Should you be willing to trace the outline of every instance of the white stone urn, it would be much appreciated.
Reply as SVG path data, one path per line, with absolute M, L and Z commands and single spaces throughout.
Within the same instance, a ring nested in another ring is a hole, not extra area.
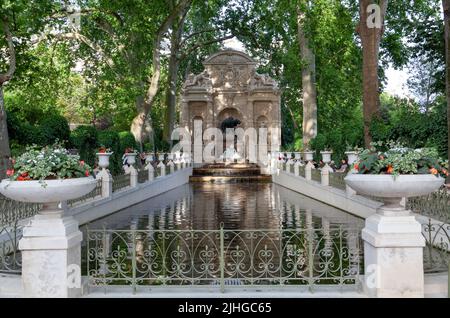
M 345 152 L 346 157 L 347 155 L 348 160 L 348 164 L 351 165 L 357 161 L 359 160 L 359 153 L 355 151 L 347 151 L 349 152 Z
M 423 249 L 425 245 L 425 240 L 422 234 L 422 226 L 411 212 L 401 205 L 402 198 L 426 195 L 440 188 L 444 183 L 444 179 L 430 174 L 422 175 L 400 175 L 395 177 L 391 175 L 376 175 L 350 174 L 345 179 L 346 184 L 360 194 L 378 197 L 384 201 L 383 205 L 378 208 L 376 213 L 367 218 L 362 233 L 362 238 L 364 242 L 364 258 L 365 274 L 363 287 L 365 292 L 372 297 L 386 298 L 413 297 L 424 298 L 424 292 Z
M 32 181 L 19 181 L 3 180 L 0 184 L 0 193 L 9 198 L 18 201 L 43 204 L 42 210 L 30 220 L 23 230 L 23 236 L 19 242 L 19 248 L 22 254 L 22 284 L 25 297 L 36 298 L 68 298 L 81 296 L 81 284 L 73 282 L 81 282 L 81 248 L 82 234 L 79 230 L 79 223 L 71 216 L 64 216 L 62 208 L 58 206 L 59 202 L 79 198 L 91 192 L 96 186 L 97 180 L 92 177 L 58 180 Z
M 136 159 L 137 153 L 125 153 L 123 157 L 125 160 L 126 158 L 126 163 L 130 165 L 134 165 L 136 163 Z
M 325 150 L 320 152 L 322 156 L 322 161 L 325 163 L 330 163 L 331 161 L 331 156 L 333 153 L 333 151 L 329 151 Z
M 431 174 L 417 175 L 402 175 L 396 176 L 385 174 L 387 175 L 353 174 L 349 174 L 345 179 L 345 183 L 360 194 L 377 197 L 381 198 L 385 203 L 381 210 L 405 211 L 405 208 L 400 204 L 403 197 L 404 198 L 428 195 L 428 194 L 437 190 L 444 184 L 444 179 Z
M 0 184 L 0 193 L 9 198 L 16 201 L 35 203 L 44 203 L 44 209 L 39 213 L 46 213 L 45 209 L 46 205 L 54 206 L 61 202 L 78 198 L 83 196 L 94 190 L 96 186 L 97 180 L 92 177 L 86 177 L 84 178 L 62 179 L 55 180 L 33 181 L 12 181 L 8 179 L 3 180 Z
M 112 152 L 108 153 L 99 153 L 95 154 L 97 155 L 99 160 L 98 164 L 100 168 L 106 169 L 109 167 L 110 161 L 110 156 L 114 153 Z
M 307 161 L 312 161 L 313 159 L 314 152 L 312 151 L 305 151 L 303 152 L 304 158 L 304 160 Z
M 295 154 L 295 159 L 296 161 L 300 161 L 301 159 L 301 154 L 302 153 L 298 152 L 293 153 Z
M 152 154 L 147 154 L 146 157 L 146 162 L 149 163 L 153 162 L 154 160 L 154 155 Z

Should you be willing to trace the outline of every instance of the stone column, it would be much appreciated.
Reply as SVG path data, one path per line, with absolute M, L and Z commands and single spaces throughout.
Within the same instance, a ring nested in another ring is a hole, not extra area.
M 138 172 L 134 166 L 130 166 L 129 168 L 130 180 L 130 186 L 133 187 L 137 187 L 138 185 Z
M 309 181 L 312 179 L 312 169 L 314 169 L 315 168 L 313 164 L 310 161 L 306 164 L 305 169 L 305 178 L 308 182 Z
M 154 180 L 154 176 L 155 170 L 152 163 L 150 161 L 145 168 L 145 170 L 149 171 L 148 172 L 148 179 L 149 181 L 153 181 Z
M 166 165 L 169 167 L 170 174 L 173 174 L 174 173 L 174 169 L 175 165 L 174 165 L 173 161 L 168 161 L 170 162 Z
M 97 178 L 101 180 L 102 188 L 101 194 L 102 198 L 105 198 L 113 196 L 112 195 L 113 189 L 112 191 L 113 185 L 113 179 L 111 174 L 110 174 L 109 170 L 103 168 L 97 175 Z
M 63 212 L 56 203 L 44 205 L 46 209 L 46 213 L 36 215 L 23 230 L 23 237 L 19 243 L 19 248 L 22 253 L 22 279 L 25 297 L 42 298 L 64 298 L 81 296 L 81 249 L 82 233 L 79 231 L 78 224 L 71 216 L 63 217 Z
M 294 165 L 294 174 L 295 176 L 299 176 L 300 168 L 301 165 L 300 161 L 296 161 Z
M 162 177 L 166 175 L 166 167 L 163 161 L 160 161 L 157 167 L 160 169 L 160 177 Z
M 362 237 L 364 241 L 365 275 L 364 288 L 368 295 L 374 297 L 424 297 L 423 247 L 425 246 L 425 241 L 421 231 L 421 225 L 409 211 L 406 211 L 401 207 L 386 206 L 379 209 L 376 214 L 366 219 L 366 225 L 362 232 Z
M 329 178 L 330 168 L 327 163 L 321 170 L 321 182 L 322 186 L 329 186 Z

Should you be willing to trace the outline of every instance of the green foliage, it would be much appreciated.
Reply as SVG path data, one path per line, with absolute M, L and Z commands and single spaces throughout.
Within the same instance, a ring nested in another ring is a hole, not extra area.
M 400 144 L 391 142 L 387 144 L 380 142 L 373 143 L 371 148 L 363 151 L 360 155 L 360 160 L 354 164 L 354 168 L 361 174 L 389 174 L 395 176 L 402 174 L 429 174 L 440 175 L 445 178 L 448 177 L 448 170 L 444 166 L 443 160 L 439 158 L 437 151 L 431 148 L 415 149 L 405 147 Z
M 444 98 L 438 98 L 430 107 L 429 112 L 423 112 L 419 104 L 417 104 L 410 100 L 395 98 L 384 95 L 382 95 L 382 116 L 372 122 L 371 131 L 374 141 L 382 141 L 393 140 L 401 143 L 407 145 L 412 148 L 421 148 L 426 147 L 438 149 L 439 155 L 444 158 L 447 158 L 447 129 L 446 104 Z
M 80 158 L 90 165 L 94 166 L 96 158 L 95 153 L 98 147 L 98 134 L 96 129 L 92 126 L 79 126 L 72 132 L 71 137 L 71 142 L 74 147 L 78 149 L 80 156 Z
M 36 124 L 31 124 L 25 119 L 20 119 L 20 114 L 9 111 L 7 116 L 8 130 L 11 138 L 16 144 L 25 146 L 34 144 L 36 145 L 43 146 L 54 143 L 59 140 L 64 143 L 70 140 L 70 129 L 67 120 L 63 116 L 56 114 L 48 114 L 41 119 L 40 118 Z
M 67 150 L 62 147 L 62 145 L 57 144 L 45 147 L 41 149 L 34 146 L 27 148 L 25 153 L 24 153 L 16 159 L 12 170 L 8 171 L 9 177 L 13 180 L 21 181 L 34 180 L 64 179 L 71 178 L 78 178 L 90 176 L 92 171 L 90 166 L 81 161 L 79 156 L 69 154 Z
M 70 130 L 69 125 L 67 119 L 63 116 L 56 114 L 51 115 L 47 116 L 40 122 L 40 126 L 47 144 L 52 144 L 58 141 L 65 143 L 69 141 L 70 137 Z
M 121 155 L 122 154 L 125 152 L 125 149 L 130 148 L 135 149 L 137 145 L 134 137 L 129 131 L 121 131 L 123 132 L 119 132 L 120 147 L 119 151 Z

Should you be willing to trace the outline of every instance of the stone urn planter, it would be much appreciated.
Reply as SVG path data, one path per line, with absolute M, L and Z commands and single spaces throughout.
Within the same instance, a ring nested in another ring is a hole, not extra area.
M 293 153 L 295 154 L 295 159 L 296 161 L 300 161 L 301 159 L 301 154 L 302 153 L 298 152 Z
M 146 162 L 149 163 L 153 162 L 155 157 L 153 154 L 147 154 L 146 157 Z
M 22 254 L 22 284 L 25 297 L 40 298 L 58 298 L 77 297 L 81 295 L 81 286 L 70 283 L 68 273 L 80 268 L 80 262 L 82 234 L 79 230 L 79 223 L 71 216 L 63 216 L 63 209 L 58 206 L 59 202 L 79 198 L 95 189 L 97 181 L 92 177 L 38 181 L 19 181 L 3 180 L 0 184 L 0 193 L 9 198 L 18 201 L 43 204 L 42 210 L 30 220 L 23 230 L 23 235 L 19 242 L 19 248 Z M 72 278 L 76 281 L 81 281 L 81 272 L 75 272 Z
M 110 163 L 110 158 L 112 154 L 113 156 L 113 152 L 108 152 L 110 153 L 97 153 L 98 159 L 99 159 L 98 164 L 100 168 L 106 169 L 109 167 Z
M 124 162 L 129 165 L 134 165 L 136 163 L 136 159 L 137 153 L 125 153 L 123 157 L 124 158 Z
M 3 180 L 0 184 L 0 193 L 9 198 L 16 201 L 32 203 L 40 203 L 44 204 L 43 210 L 41 210 L 40 214 L 44 214 L 54 212 L 62 212 L 57 207 L 59 203 L 81 197 L 94 190 L 98 181 L 92 177 L 86 177 L 84 178 L 79 178 L 55 180 L 35 181 L 12 181 L 8 179 Z
M 384 201 L 384 206 L 380 209 L 399 211 L 405 211 L 405 209 L 400 203 L 403 198 L 428 195 L 428 194 L 437 190 L 443 185 L 445 180 L 441 177 L 437 177 L 431 174 L 417 175 L 400 175 L 396 177 L 390 175 L 350 174 L 345 179 L 346 184 L 347 184 L 359 194 L 378 197 Z
M 322 161 L 325 163 L 330 163 L 331 161 L 331 156 L 333 153 L 333 151 L 329 151 L 325 150 L 327 151 L 322 151 L 320 152 L 322 156 Z
M 422 226 L 411 212 L 401 205 L 402 198 L 426 195 L 440 188 L 444 183 L 444 179 L 431 174 L 417 175 L 400 175 L 396 177 L 390 175 L 350 174 L 345 179 L 345 183 L 360 194 L 378 197 L 382 199 L 384 204 L 378 208 L 376 213 L 367 218 L 362 233 L 362 238 L 364 242 L 364 259 L 366 276 L 364 280 L 364 289 L 369 296 L 385 298 L 400 297 L 424 297 L 423 249 L 425 245 L 425 240 L 422 234 Z M 369 276 L 375 272 L 376 281 L 371 280 Z
M 314 152 L 312 151 L 305 151 L 303 152 L 304 160 L 307 161 L 312 161 L 313 159 Z
M 349 152 L 345 152 L 346 157 L 347 155 L 348 160 L 348 164 L 351 165 L 355 162 L 359 160 L 359 156 L 358 152 L 354 151 L 347 151 Z

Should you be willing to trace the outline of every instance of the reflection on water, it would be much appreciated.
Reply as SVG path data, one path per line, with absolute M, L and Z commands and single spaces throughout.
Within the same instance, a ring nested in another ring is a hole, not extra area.
M 139 285 L 215 285 L 229 281 L 239 285 L 290 284 L 306 285 L 331 284 L 356 284 L 361 264 L 361 251 L 359 247 L 359 235 L 363 220 L 282 187 L 272 184 L 241 183 L 237 184 L 216 184 L 200 183 L 183 186 L 90 224 L 88 233 L 84 230 L 89 246 L 83 247 L 83 268 L 89 272 L 89 286 L 104 286 L 112 284 Z M 219 230 L 222 224 L 225 230 Z
M 273 184 L 240 183 L 236 184 L 220 184 L 198 183 L 183 186 L 97 221 L 90 224 L 90 228 L 102 228 L 122 230 L 133 229 L 205 230 L 218 230 L 222 224 L 225 229 L 234 230 L 263 229 L 267 230 L 305 228 L 311 226 L 315 228 L 329 227 L 335 225 L 345 225 L 351 228 L 362 228 L 363 220 L 277 185 Z

